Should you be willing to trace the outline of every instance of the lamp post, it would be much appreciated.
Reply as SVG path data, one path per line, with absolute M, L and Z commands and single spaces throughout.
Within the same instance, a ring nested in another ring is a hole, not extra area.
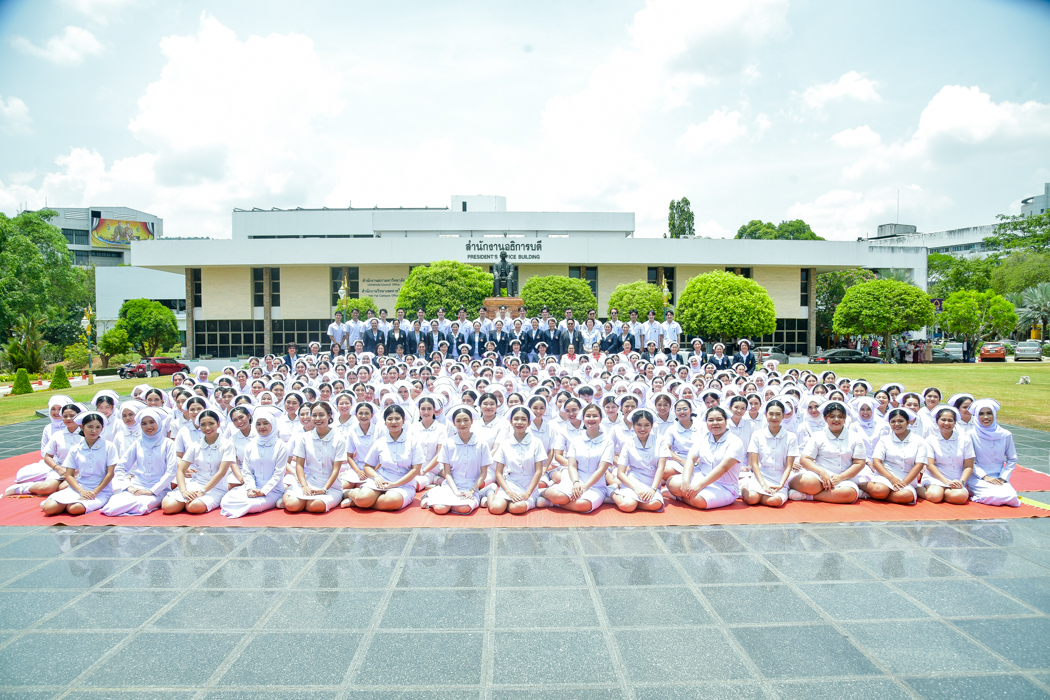
M 94 385 L 93 376 L 91 369 L 92 362 L 91 351 L 91 333 L 93 313 L 90 304 L 84 311 L 84 316 L 81 321 L 81 326 L 84 330 L 88 352 L 87 373 L 88 385 Z

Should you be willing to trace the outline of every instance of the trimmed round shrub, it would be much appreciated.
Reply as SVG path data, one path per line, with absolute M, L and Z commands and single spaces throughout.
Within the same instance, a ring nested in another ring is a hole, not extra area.
M 71 388 L 71 386 L 64 366 L 60 364 L 56 365 L 50 386 L 50 390 L 66 389 Z
M 538 315 L 543 306 L 547 306 L 552 316 L 560 319 L 566 308 L 572 308 L 575 319 L 585 319 L 588 309 L 597 309 L 597 301 L 586 280 L 559 276 L 539 276 L 528 278 L 521 290 L 521 297 L 530 314 Z
M 11 395 L 17 395 L 33 393 L 33 389 L 27 372 L 25 368 L 21 368 L 17 370 L 15 379 L 11 391 Z
M 619 310 L 621 318 L 627 318 L 630 310 L 635 308 L 639 313 L 640 318 L 645 318 L 650 309 L 655 310 L 657 319 L 664 319 L 664 305 L 663 292 L 661 288 L 645 281 L 640 280 L 632 283 L 618 285 L 610 298 L 607 312 L 614 308 Z

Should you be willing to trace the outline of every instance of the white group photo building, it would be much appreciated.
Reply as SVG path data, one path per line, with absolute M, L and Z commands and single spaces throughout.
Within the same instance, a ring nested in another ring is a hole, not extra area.
M 96 289 L 100 330 L 115 321 L 121 302 L 133 298 L 154 298 L 174 306 L 185 334 L 185 358 L 235 358 L 281 352 L 293 340 L 302 347 L 315 340 L 327 348 L 327 332 L 344 278 L 351 297 L 369 296 L 393 318 L 398 294 L 412 267 L 452 259 L 489 270 L 504 250 L 517 268 L 518 290 L 533 276 L 561 275 L 586 279 L 598 300 L 598 317 L 607 317 L 609 300 L 617 285 L 643 280 L 667 285 L 673 305 L 691 278 L 715 270 L 729 270 L 753 279 L 768 291 L 776 307 L 777 331 L 757 341 L 780 346 L 790 355 L 806 355 L 816 351 L 814 282 L 817 274 L 847 268 L 907 268 L 918 285 L 925 288 L 927 248 L 915 245 L 877 245 L 867 241 L 777 241 L 692 238 L 678 239 L 635 237 L 635 215 L 629 212 L 507 212 L 506 199 L 498 196 L 453 196 L 448 208 L 234 209 L 231 239 L 157 238 L 130 242 L 130 266 L 97 269 Z M 541 310 L 527 309 L 531 317 Z

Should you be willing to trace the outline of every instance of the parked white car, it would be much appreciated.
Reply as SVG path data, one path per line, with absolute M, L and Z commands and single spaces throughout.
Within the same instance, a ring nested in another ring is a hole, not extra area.
M 1039 341 L 1030 340 L 1019 343 L 1014 350 L 1014 358 L 1015 362 L 1024 361 L 1042 361 L 1041 346 Z

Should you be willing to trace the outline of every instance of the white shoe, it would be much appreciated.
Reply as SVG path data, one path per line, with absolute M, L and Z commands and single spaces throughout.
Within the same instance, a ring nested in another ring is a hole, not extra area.
M 800 501 L 807 500 L 806 495 L 794 489 L 790 489 L 788 496 L 789 500 L 796 501 Z

